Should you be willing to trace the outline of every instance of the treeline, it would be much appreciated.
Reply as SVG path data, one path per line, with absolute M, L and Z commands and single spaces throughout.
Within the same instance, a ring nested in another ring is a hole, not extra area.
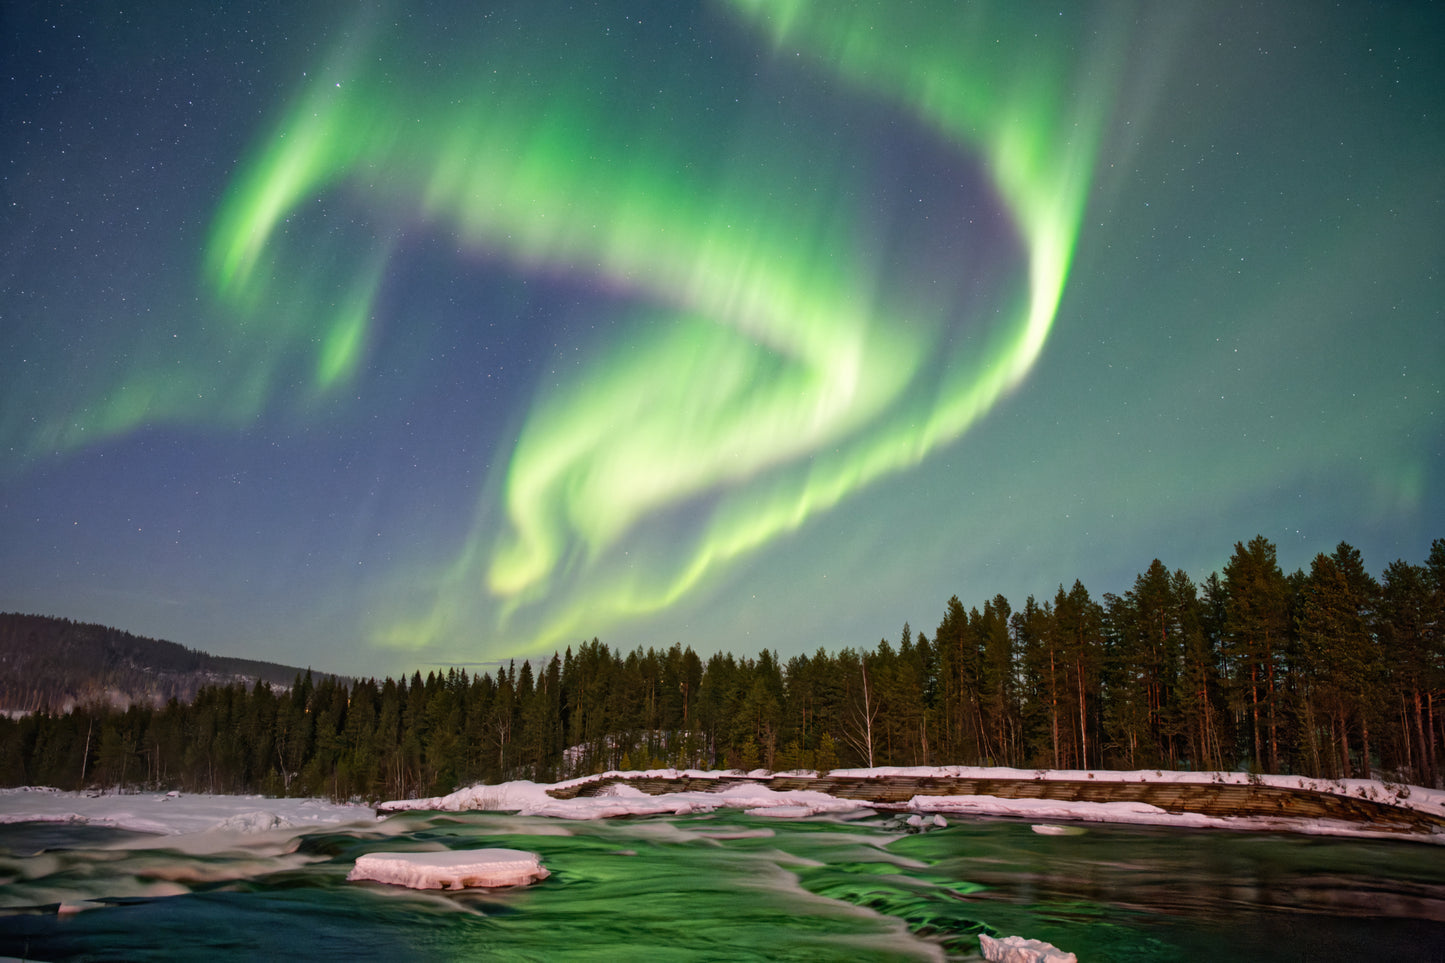
M 1037 768 L 1245 769 L 1335 778 L 1373 774 L 1438 787 L 1445 721 L 1438 709 L 1445 686 L 1445 539 L 1435 541 L 1424 565 L 1394 561 L 1377 581 L 1348 543 L 1314 559 L 1308 572 L 1283 573 L 1273 544 L 1261 536 L 1236 546 L 1228 564 L 1201 584 L 1155 560 L 1124 594 L 1094 598 L 1079 581 L 1041 602 L 1030 596 L 1017 610 L 1001 595 L 969 610 L 954 596 L 931 636 L 905 625 L 898 640 L 782 660 L 766 650 L 753 659 L 717 653 L 705 662 L 689 647 L 616 652 L 595 639 L 537 664 L 513 663 L 492 674 L 452 670 L 398 680 L 346 682 L 303 675 L 284 693 L 263 682 L 207 687 L 190 703 L 0 718 L 0 782 L 62 786 L 138 786 L 196 791 L 395 798 L 443 793 L 470 783 L 525 778 L 547 781 L 608 769 L 668 766 L 828 770 L 839 766 L 981 764 Z

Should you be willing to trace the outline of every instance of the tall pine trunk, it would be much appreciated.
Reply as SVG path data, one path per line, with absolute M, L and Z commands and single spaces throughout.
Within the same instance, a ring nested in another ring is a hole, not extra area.
M 1256 768 L 1262 767 L 1262 743 L 1260 726 L 1259 705 L 1258 665 L 1252 661 L 1251 668 L 1251 694 L 1252 704 L 1251 708 L 1254 751 L 1253 761 Z
M 1057 684 L 1057 676 L 1055 664 L 1055 655 L 1051 646 L 1049 654 L 1050 658 L 1050 706 L 1053 764 L 1054 769 L 1060 768 L 1059 757 L 1059 714 Z
M 1339 728 L 1339 734 L 1342 757 L 1342 778 L 1348 778 L 1352 777 L 1352 770 L 1350 748 L 1348 734 L 1348 721 L 1342 710 L 1337 713 L 1337 724 Z
M 1433 691 L 1426 693 L 1427 723 L 1426 730 L 1428 734 L 1425 743 L 1425 757 L 1429 772 L 1430 784 L 1432 788 L 1439 788 L 1439 773 L 1436 750 Z
M 1268 698 L 1269 764 L 1268 770 L 1272 773 L 1280 772 L 1278 757 L 1278 741 L 1276 707 L 1275 668 L 1274 660 L 1271 654 L 1267 672 Z

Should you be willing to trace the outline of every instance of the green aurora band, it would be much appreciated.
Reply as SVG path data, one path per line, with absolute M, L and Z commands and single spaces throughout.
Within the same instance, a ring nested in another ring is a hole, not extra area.
M 377 69 L 376 40 L 356 40 L 303 92 L 232 186 L 215 223 L 206 261 L 207 278 L 235 326 L 221 338 L 244 345 L 258 332 L 296 357 L 311 355 L 308 398 L 324 398 L 364 369 L 377 296 L 397 237 L 381 234 L 349 283 L 322 285 L 344 253 L 295 249 L 313 200 L 341 191 L 457 236 L 462 246 L 515 273 L 584 278 L 627 306 L 614 335 L 586 349 L 577 375 L 540 387 L 504 473 L 484 496 L 464 550 L 431 580 L 432 594 L 410 616 L 375 627 L 378 644 L 423 648 L 474 634 L 484 584 L 497 636 L 521 655 L 672 606 L 742 559 L 882 477 L 908 468 L 961 435 L 1027 375 L 1045 345 L 1062 297 L 1091 180 L 1108 81 L 1090 72 L 1110 51 L 1076 52 L 1064 25 L 973 5 L 733 1 L 724 22 L 771 46 L 773 58 L 852 97 L 893 111 L 956 148 L 960 169 L 981 168 L 1012 228 L 1021 266 L 1003 292 L 990 292 L 991 316 L 965 339 L 951 336 L 958 306 L 895 290 L 872 264 L 857 183 L 846 163 L 802 155 L 808 133 L 745 117 L 710 132 L 683 95 L 658 91 L 664 110 L 690 119 L 688 138 L 641 107 L 620 107 L 631 90 L 583 56 L 532 72 L 500 40 L 473 53 L 478 75 L 398 85 L 403 72 Z M 256 363 L 245 392 L 231 392 L 237 420 L 256 409 L 284 375 Z M 154 396 L 121 423 L 166 411 Z

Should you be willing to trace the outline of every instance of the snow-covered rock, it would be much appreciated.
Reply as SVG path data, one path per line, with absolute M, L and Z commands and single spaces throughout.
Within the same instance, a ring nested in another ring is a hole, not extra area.
M 538 854 L 512 849 L 478 849 L 435 852 L 369 854 L 358 857 L 347 880 L 369 880 L 417 889 L 438 889 L 489 888 L 528 885 L 551 875 L 542 865 Z
M 981 933 L 979 939 L 981 950 L 986 960 L 996 963 L 1077 963 L 1077 956 L 1072 953 L 1067 953 L 1046 942 L 1013 936 L 997 939 Z

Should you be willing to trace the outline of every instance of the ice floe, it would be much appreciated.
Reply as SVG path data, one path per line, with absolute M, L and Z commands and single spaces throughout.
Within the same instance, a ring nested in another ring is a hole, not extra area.
M 1028 939 L 1018 936 L 1011 936 L 1000 939 L 993 938 L 985 934 L 979 934 L 980 947 L 985 959 L 993 963 L 1078 963 L 1075 953 L 1067 953 L 1046 942 Z
M 515 849 L 475 849 L 434 852 L 401 852 L 369 854 L 358 857 L 347 878 L 354 881 L 367 880 L 417 889 L 441 889 L 494 888 L 527 885 L 545 878 L 549 875 L 537 854 Z

